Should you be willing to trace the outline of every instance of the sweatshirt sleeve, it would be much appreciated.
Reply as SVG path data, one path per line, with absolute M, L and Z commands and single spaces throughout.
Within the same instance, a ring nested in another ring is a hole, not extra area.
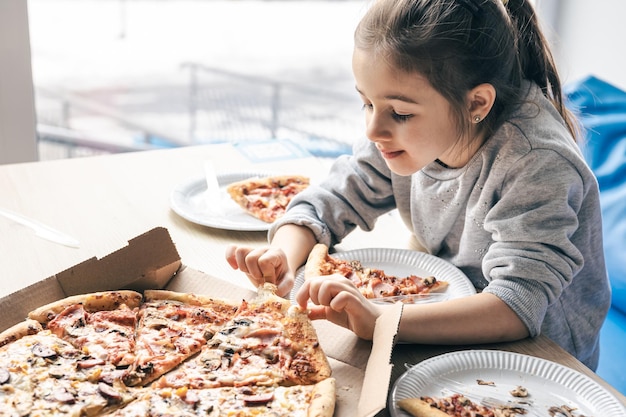
M 292 200 L 285 215 L 273 224 L 268 235 L 270 241 L 279 227 L 286 224 L 296 224 L 308 227 L 313 231 L 318 242 L 331 246 L 338 243 L 358 226 L 365 231 L 372 230 L 379 216 L 395 208 L 395 200 L 393 195 L 390 171 L 372 143 L 363 140 L 355 145 L 353 155 L 339 157 L 333 165 L 327 178 L 318 185 L 311 185 Z
M 576 244 L 585 238 L 586 230 L 579 228 L 579 217 L 588 190 L 582 175 L 568 160 L 554 155 L 554 150 L 536 150 L 523 157 L 511 166 L 501 189 L 493 198 L 497 201 L 485 218 L 485 230 L 491 234 L 493 241 L 483 260 L 483 273 L 490 283 L 483 291 L 495 294 L 515 311 L 528 328 L 531 336 L 539 334 L 548 306 L 557 301 L 564 290 L 583 267 L 584 259 Z

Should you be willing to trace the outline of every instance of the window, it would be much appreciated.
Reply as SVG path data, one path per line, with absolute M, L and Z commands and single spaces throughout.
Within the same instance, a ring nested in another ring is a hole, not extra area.
M 351 70 L 352 33 L 366 5 L 366 1 L 275 1 L 234 1 L 29 0 L 33 72 L 41 155 L 45 158 L 215 142 L 287 138 L 315 151 L 342 151 L 358 135 L 363 135 L 363 125 L 358 96 L 354 92 Z

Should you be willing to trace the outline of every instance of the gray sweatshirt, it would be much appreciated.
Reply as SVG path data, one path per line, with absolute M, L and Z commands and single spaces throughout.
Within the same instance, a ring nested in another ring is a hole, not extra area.
M 544 97 L 537 86 L 528 84 L 529 92 L 525 103 L 484 144 L 466 166 L 454 170 L 434 162 L 410 176 L 400 176 L 391 172 L 372 143 L 364 141 L 355 145 L 353 155 L 341 157 L 335 162 L 327 179 L 318 186 L 312 186 L 294 199 L 287 213 L 270 230 L 270 240 L 277 228 L 286 223 L 305 225 L 313 231 L 318 241 L 330 245 L 338 243 L 357 226 L 367 231 L 373 228 L 378 217 L 395 208 L 424 251 L 451 262 L 467 275 L 478 291 L 489 292 L 499 297 L 520 317 L 532 337 L 545 334 L 592 369 L 597 368 L 599 352 L 599 332 L 610 305 L 610 290 L 603 255 L 601 215 L 597 181 L 568 132 L 560 115 Z

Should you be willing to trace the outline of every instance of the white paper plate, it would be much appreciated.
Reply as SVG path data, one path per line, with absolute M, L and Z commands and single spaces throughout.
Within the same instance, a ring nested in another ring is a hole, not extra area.
M 336 253 L 330 255 L 336 258 L 350 260 L 359 260 L 364 267 L 380 269 L 391 275 L 400 276 L 408 276 L 412 274 L 424 277 L 431 275 L 442 281 L 447 281 L 449 285 L 442 297 L 436 298 L 436 301 L 465 297 L 477 293 L 468 277 L 459 269 L 447 261 L 425 253 L 411 250 L 387 248 L 366 248 Z M 291 293 L 291 299 L 294 303 L 297 290 L 304 284 L 304 268 L 302 267 L 296 273 L 294 288 Z M 417 302 L 432 302 L 435 297 L 431 298 L 427 297 L 415 300 Z
M 226 191 L 226 186 L 234 182 L 254 177 L 266 177 L 274 174 L 266 172 L 235 172 L 237 173 L 218 174 L 217 178 L 220 189 L 220 194 L 218 198 L 208 195 L 205 177 L 194 178 L 184 182 L 175 187 L 170 196 L 170 206 L 176 213 L 187 220 L 197 224 L 221 229 L 243 231 L 267 231 L 271 225 L 248 214 L 238 205 L 233 201 Z
M 626 417 L 626 410 L 614 396 L 589 377 L 562 365 L 536 357 L 510 352 L 494 350 L 470 350 L 448 353 L 431 358 L 412 367 L 395 382 L 389 397 L 389 409 L 392 417 L 411 417 L 397 406 L 396 402 L 401 399 L 423 396 L 442 396 L 441 388 L 452 385 L 448 379 L 463 384 L 461 389 L 451 387 L 452 391 L 459 392 L 471 399 L 489 396 L 504 401 L 515 399 L 508 392 L 520 385 L 528 389 L 529 396 L 523 400 L 530 402 L 530 410 L 541 416 L 549 416 L 548 409 L 554 406 L 568 405 L 577 409 L 576 416 Z M 495 382 L 495 386 L 478 385 L 476 379 Z

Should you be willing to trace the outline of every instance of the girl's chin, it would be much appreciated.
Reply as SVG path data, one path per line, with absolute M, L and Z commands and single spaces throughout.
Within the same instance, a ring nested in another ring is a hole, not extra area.
M 409 176 L 420 170 L 422 168 L 416 168 L 415 166 L 397 163 L 390 161 L 386 160 L 385 162 L 390 170 L 395 174 L 401 176 Z

